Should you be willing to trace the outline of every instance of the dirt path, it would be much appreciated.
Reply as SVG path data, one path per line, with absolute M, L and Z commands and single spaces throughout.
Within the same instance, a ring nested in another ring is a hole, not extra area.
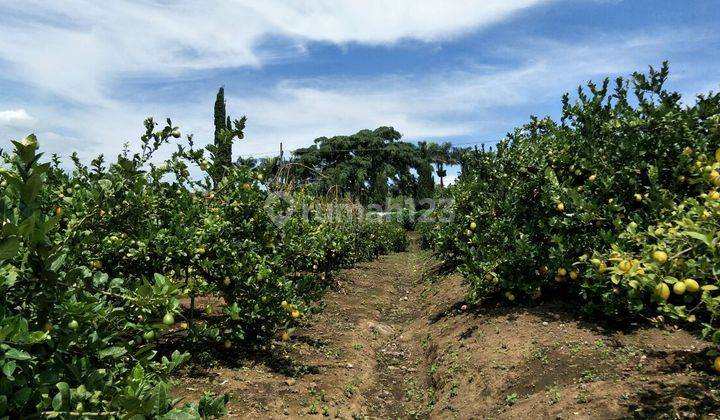
M 457 274 L 428 281 L 427 271 L 436 262 L 413 244 L 412 251 L 390 255 L 338 273 L 338 288 L 325 296 L 323 310 L 309 318 L 306 327 L 297 331 L 291 343 L 278 343 L 273 358 L 239 359 L 239 367 L 218 367 L 185 373 L 175 391 L 194 400 L 205 391 L 230 394 L 229 416 L 236 418 L 476 418 L 574 418 L 661 417 L 674 418 L 704 414 L 710 418 L 720 409 L 719 381 L 708 372 L 703 351 L 708 345 L 681 331 L 639 327 L 631 332 L 609 331 L 575 318 L 561 308 L 547 304 L 532 308 L 494 306 L 470 308 L 463 306 L 464 284 Z

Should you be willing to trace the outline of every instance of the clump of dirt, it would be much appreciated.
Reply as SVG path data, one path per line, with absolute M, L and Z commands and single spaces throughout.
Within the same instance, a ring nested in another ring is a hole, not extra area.
M 710 417 L 720 410 L 719 379 L 709 371 L 705 350 L 710 345 L 683 331 L 640 326 L 630 331 L 614 331 L 592 322 L 579 319 L 561 305 L 547 303 L 532 308 L 495 306 L 468 307 L 463 302 L 465 286 L 460 275 L 426 276 L 436 263 L 429 254 L 412 247 L 411 251 L 390 255 L 338 273 L 339 288 L 325 295 L 323 311 L 312 315 L 289 343 L 278 342 L 268 355 L 248 355 L 239 350 L 235 361 L 214 367 L 192 366 L 177 378 L 176 394 L 196 400 L 204 391 L 230 394 L 229 416 L 240 418 L 537 418 L 619 418 L 623 417 L 656 418 Z

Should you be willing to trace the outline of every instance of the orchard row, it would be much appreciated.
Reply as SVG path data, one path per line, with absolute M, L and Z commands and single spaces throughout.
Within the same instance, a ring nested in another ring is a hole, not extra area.
M 669 72 L 666 65 L 647 74 L 634 74 L 631 80 L 617 79 L 613 90 L 608 80 L 579 89 L 577 101 L 564 97 L 561 121 L 533 118 L 529 124 L 517 129 L 491 151 L 470 152 L 464 159 L 461 177 L 450 193 L 455 201 L 455 222 L 422 225 L 424 242 L 434 248 L 448 264 L 456 265 L 472 284 L 469 299 L 476 301 L 497 295 L 510 301 L 538 302 L 545 299 L 564 299 L 591 315 L 600 315 L 619 323 L 639 317 L 668 321 L 697 331 L 715 342 L 720 342 L 720 255 L 718 251 L 720 228 L 720 94 L 700 95 L 693 103 L 682 101 L 680 95 L 663 88 Z
M 304 318 L 312 301 L 328 284 L 333 270 L 407 247 L 404 228 L 396 224 L 352 216 L 330 221 L 300 217 L 301 211 L 278 225 L 267 208 L 268 190 L 262 186 L 262 177 L 241 166 L 217 167 L 207 150 L 194 150 L 191 137 L 186 144 L 170 121 L 161 129 L 149 118 L 139 153 L 126 152 L 108 164 L 101 156 L 86 167 L 75 156 L 73 171 L 63 171 L 57 158 L 44 162 L 34 135 L 14 144 L 14 152 L 3 156 L 0 196 L 0 300 L 0 416 L 21 417 L 42 413 L 48 416 L 94 415 L 124 417 L 138 416 L 177 418 L 222 415 L 225 399 L 208 396 L 198 403 L 181 407 L 169 395 L 168 374 L 192 356 L 185 350 L 199 348 L 233 349 L 237 346 L 268 346 L 275 340 L 290 340 L 295 326 Z M 178 142 L 177 151 L 162 164 L 154 164 L 156 151 L 169 142 Z M 198 180 L 189 178 L 190 167 L 214 174 Z M 195 308 L 198 296 L 216 302 L 215 308 Z M 313 199 L 299 191 L 293 193 L 293 206 Z

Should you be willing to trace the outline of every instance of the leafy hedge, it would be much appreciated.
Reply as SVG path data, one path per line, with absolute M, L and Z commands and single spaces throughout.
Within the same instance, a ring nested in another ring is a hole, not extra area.
M 656 315 L 658 310 L 684 322 L 703 322 L 705 331 L 719 341 L 720 298 L 717 292 L 720 259 L 715 248 L 718 240 L 717 188 L 720 184 L 718 148 L 720 144 L 720 94 L 700 95 L 692 105 L 682 101 L 680 94 L 664 89 L 669 70 L 665 63 L 659 71 L 651 68 L 648 74 L 635 73 L 630 81 L 618 78 L 612 91 L 608 80 L 579 89 L 575 103 L 565 94 L 561 121 L 533 118 L 529 124 L 515 130 L 492 151 L 471 153 L 464 157 L 461 176 L 451 192 L 455 200 L 455 219 L 451 222 L 422 225 L 423 242 L 433 247 L 447 263 L 456 265 L 473 284 L 468 297 L 474 300 L 501 293 L 509 300 L 536 300 L 545 295 L 560 296 L 577 302 L 585 311 L 621 319 L 641 315 Z M 695 283 L 689 281 L 684 293 L 667 298 L 664 283 L 670 288 L 687 277 L 703 288 L 694 293 L 688 293 Z
M 403 229 L 395 225 L 350 217 L 336 220 L 304 219 L 298 211 L 280 228 L 267 210 L 268 193 L 261 185 L 262 177 L 242 167 L 225 168 L 225 177 L 214 186 L 208 175 L 197 181 L 188 176 L 192 164 L 209 174 L 213 169 L 212 156 L 193 148 L 192 139 L 182 144 L 179 130 L 169 122 L 161 129 L 149 118 L 138 154 L 124 153 L 109 165 L 100 157 L 85 167 L 77 158 L 70 174 L 62 170 L 57 159 L 42 164 L 35 136 L 13 143 L 15 148 L 0 167 L 0 216 L 3 222 L 0 237 L 0 415 L 15 418 L 38 415 L 67 417 L 81 415 L 124 417 L 137 416 L 179 418 L 222 416 L 226 398 L 206 396 L 198 404 L 181 405 L 169 396 L 168 375 L 191 357 L 186 348 L 231 348 L 240 343 L 265 343 L 273 339 L 289 339 L 293 326 L 301 320 L 310 302 L 327 283 L 326 275 L 335 269 L 407 246 Z M 195 296 L 216 296 L 222 304 L 220 316 L 203 316 L 194 306 Z M 154 152 L 171 141 L 180 142 L 176 153 L 161 165 L 152 164 Z M 183 309 L 182 302 L 191 301 L 191 310 Z

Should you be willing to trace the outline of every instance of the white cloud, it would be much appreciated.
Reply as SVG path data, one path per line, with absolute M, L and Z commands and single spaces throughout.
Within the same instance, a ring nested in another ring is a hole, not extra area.
M 14 110 L 8 110 L 0 111 L 0 126 L 15 127 L 29 127 L 33 125 L 36 121 L 36 119 L 27 113 L 26 109 L 16 109 Z
M 436 0 L 423 2 L 422 6 L 411 0 L 394 0 L 342 1 L 332 0 L 292 2 L 239 0 L 232 2 L 198 2 L 189 0 L 176 2 L 140 1 L 101 2 L 77 0 L 50 2 L 40 0 L 17 2 L 0 0 L 6 18 L 0 21 L 0 50 L 10 63 L 6 76 L 37 86 L 61 97 L 85 104 L 108 105 L 111 83 L 118 78 L 130 75 L 177 75 L 184 71 L 262 65 L 264 61 L 273 59 L 272 55 L 257 51 L 258 44 L 267 37 L 278 36 L 304 41 L 326 41 L 336 43 L 392 43 L 405 39 L 429 41 L 443 39 L 495 23 L 518 11 L 547 0 L 487 0 L 482 2 L 462 0 Z
M 324 135 L 349 134 L 364 128 L 392 125 L 410 139 L 437 138 L 463 136 L 492 131 L 503 133 L 528 120 L 528 115 L 513 111 L 513 107 L 526 106 L 552 101 L 559 110 L 562 92 L 573 91 L 587 80 L 624 75 L 646 68 L 648 63 L 659 64 L 658 58 L 679 48 L 685 48 L 692 40 L 691 35 L 671 32 L 664 35 L 657 34 L 653 42 L 640 43 L 636 37 L 598 36 L 591 41 L 578 40 L 577 44 L 565 44 L 539 39 L 534 39 L 533 50 L 515 47 L 512 52 L 521 60 L 519 64 L 496 67 L 482 67 L 411 77 L 394 76 L 350 81 L 342 79 L 303 80 L 285 81 L 260 97 L 228 97 L 229 108 L 248 113 L 247 140 L 239 153 L 275 151 L 282 140 L 286 149 L 307 145 L 310 140 Z M 498 48 L 498 54 L 504 54 L 505 48 Z M 475 140 L 498 140 L 481 138 Z

